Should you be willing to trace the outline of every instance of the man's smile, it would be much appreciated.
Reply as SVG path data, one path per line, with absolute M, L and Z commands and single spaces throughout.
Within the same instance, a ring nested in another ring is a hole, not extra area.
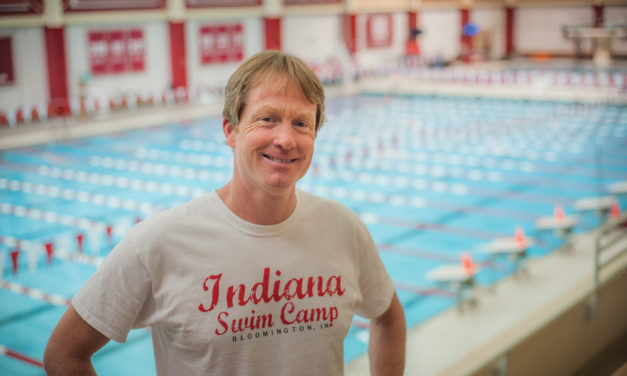
M 283 159 L 276 157 L 271 156 L 266 154 L 263 154 L 264 157 L 274 162 L 286 164 L 292 163 L 298 160 L 297 158 L 293 159 Z

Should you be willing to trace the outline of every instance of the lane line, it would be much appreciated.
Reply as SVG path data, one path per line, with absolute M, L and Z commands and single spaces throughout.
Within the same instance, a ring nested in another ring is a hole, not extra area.
M 0 288 L 4 289 L 16 294 L 23 295 L 27 296 L 33 299 L 43 301 L 53 305 L 62 307 L 66 307 L 70 305 L 71 300 L 63 296 L 56 294 L 47 293 L 42 290 L 21 285 L 17 283 L 0 280 Z
M 23 362 L 43 369 L 43 362 L 39 360 L 24 354 L 8 348 L 4 345 L 0 345 L 0 354 Z

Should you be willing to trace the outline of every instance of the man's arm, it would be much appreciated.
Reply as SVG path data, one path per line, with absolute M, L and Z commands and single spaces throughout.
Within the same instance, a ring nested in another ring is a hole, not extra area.
M 81 318 L 71 305 L 70 306 L 57 325 L 50 338 L 44 353 L 44 367 L 46 372 L 49 376 L 64 375 L 97 375 L 91 362 L 91 358 L 93 354 L 107 343 L 110 340 L 91 326 L 82 317 Z
M 395 293 L 388 310 L 380 316 L 370 321 L 369 352 L 371 375 L 375 376 L 384 375 L 402 375 L 404 370 L 405 362 L 405 352 L 406 326 L 403 309 Z

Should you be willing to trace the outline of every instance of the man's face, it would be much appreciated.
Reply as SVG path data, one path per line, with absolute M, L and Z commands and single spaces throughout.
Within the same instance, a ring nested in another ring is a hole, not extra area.
M 234 150 L 234 166 L 233 183 L 239 185 L 252 193 L 259 190 L 275 195 L 290 192 L 294 187 L 296 182 L 306 173 L 313 155 L 315 135 L 316 105 L 308 101 L 297 86 L 288 82 L 281 75 L 274 75 L 256 80 L 248 93 L 246 104 L 240 116 L 240 124 L 235 127 L 226 120 L 223 121 L 223 127 L 228 143 Z

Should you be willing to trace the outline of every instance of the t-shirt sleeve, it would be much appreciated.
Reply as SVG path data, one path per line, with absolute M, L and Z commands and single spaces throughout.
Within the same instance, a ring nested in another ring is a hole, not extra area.
M 76 295 L 72 298 L 72 305 L 79 315 L 89 324 L 104 335 L 117 342 L 125 342 L 129 332 L 135 325 L 138 315 L 145 303 L 151 290 L 151 282 L 145 266 L 141 261 L 133 240 L 133 230 L 130 231 L 101 263 L 97 270 Z
M 359 220 L 358 236 L 360 247 L 358 251 L 359 281 L 362 297 L 362 304 L 357 308 L 356 313 L 361 316 L 369 319 L 378 317 L 388 309 L 394 294 L 394 285 L 380 257 L 375 244 L 365 224 Z

